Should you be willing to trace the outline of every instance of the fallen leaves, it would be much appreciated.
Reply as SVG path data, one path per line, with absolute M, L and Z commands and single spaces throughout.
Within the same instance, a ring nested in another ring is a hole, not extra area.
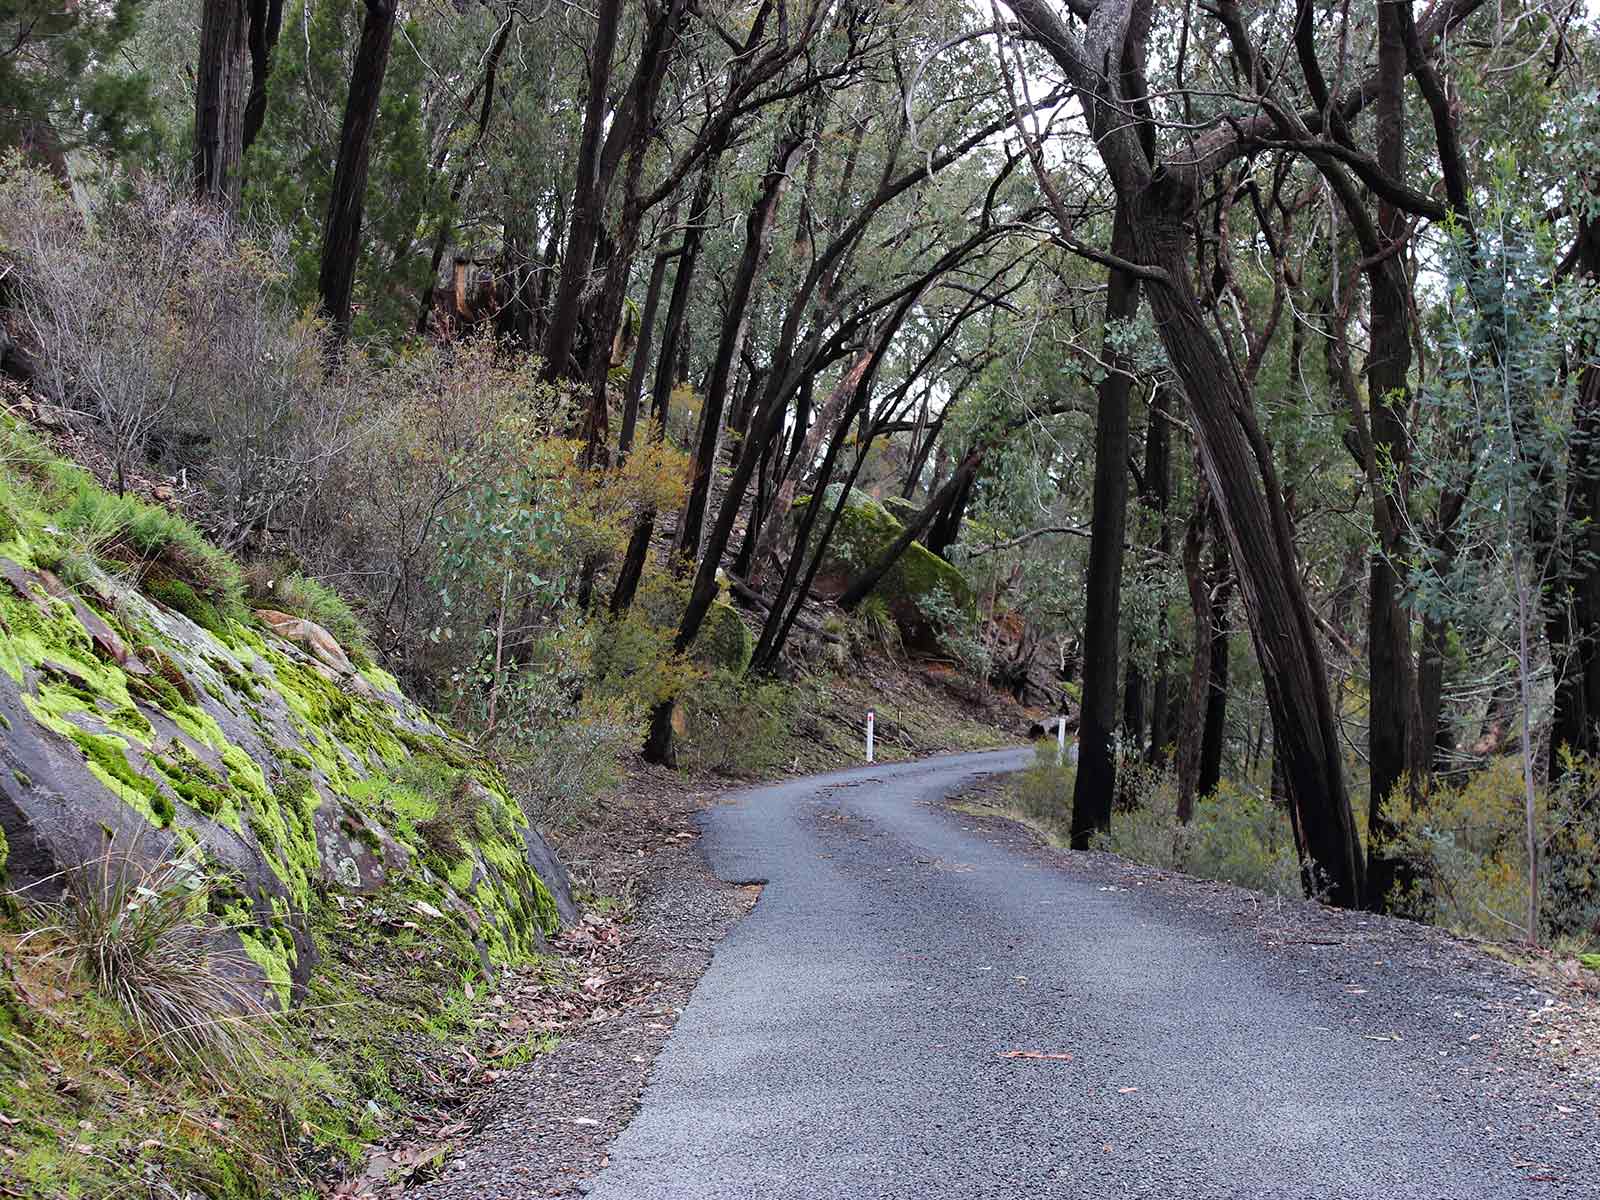
M 1038 1061 L 1058 1061 L 1067 1062 L 1072 1061 L 1073 1055 L 1069 1052 L 1048 1052 L 1037 1050 L 1014 1049 L 1000 1052 L 998 1056 L 1004 1059 Z

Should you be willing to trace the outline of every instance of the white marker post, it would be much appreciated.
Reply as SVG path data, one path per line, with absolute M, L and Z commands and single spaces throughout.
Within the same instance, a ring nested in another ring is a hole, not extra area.
M 866 721 L 866 760 L 869 765 L 874 762 L 875 710 L 868 709 Z
M 1058 717 L 1058 746 L 1057 767 L 1064 766 L 1066 753 L 1065 742 L 1065 722 L 1064 717 Z

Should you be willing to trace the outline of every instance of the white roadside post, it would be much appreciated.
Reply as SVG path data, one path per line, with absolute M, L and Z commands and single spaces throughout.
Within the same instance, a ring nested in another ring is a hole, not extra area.
M 868 709 L 866 721 L 866 763 L 871 764 L 875 761 L 874 756 L 875 710 Z
M 1057 767 L 1064 766 L 1065 760 L 1066 749 L 1065 742 L 1065 722 L 1064 717 L 1057 717 L 1058 744 Z

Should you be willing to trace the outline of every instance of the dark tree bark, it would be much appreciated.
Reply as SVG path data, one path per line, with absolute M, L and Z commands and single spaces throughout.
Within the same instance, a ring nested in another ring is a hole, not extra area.
M 683 244 L 677 256 L 677 265 L 653 381 L 651 413 L 658 437 L 664 430 L 669 412 L 680 341 L 683 335 L 691 290 L 714 191 L 718 152 L 706 158 L 691 206 Z M 651 507 L 639 515 L 615 584 L 609 610 L 616 615 L 630 607 L 644 572 L 657 513 Z
M 1337 906 L 1356 907 L 1365 898 L 1364 861 L 1343 777 L 1343 765 L 1320 640 L 1300 579 L 1297 557 L 1275 467 L 1256 422 L 1252 394 L 1210 331 L 1191 282 L 1189 234 L 1202 190 L 1244 149 L 1239 131 L 1258 117 L 1223 125 L 1170 161 L 1151 166 L 1143 138 L 1149 131 L 1127 114 L 1142 93 L 1143 46 L 1127 44 L 1135 0 L 1102 0 L 1082 39 L 1060 19 L 1048 0 L 1013 0 L 1009 6 L 1062 69 L 1083 107 L 1119 199 L 1127 208 L 1131 264 L 1140 276 L 1165 351 L 1185 390 L 1201 458 L 1236 568 L 1258 661 L 1272 665 L 1263 675 L 1289 792 L 1301 825 L 1312 879 Z M 1105 62 L 1125 63 L 1137 87 L 1106 74 Z M 1070 216 L 1061 212 L 1061 237 L 1081 251 Z M 1259 72 L 1247 47 L 1246 75 L 1256 81 Z M 1271 129 L 1272 115 L 1263 115 L 1260 128 Z
M 1190 600 L 1194 637 L 1188 686 L 1179 726 L 1176 767 L 1178 794 L 1176 815 L 1180 823 L 1186 824 L 1192 819 L 1193 807 L 1198 792 L 1206 707 L 1212 660 L 1211 643 L 1214 631 L 1213 603 L 1202 560 L 1207 525 L 1212 522 L 1210 497 L 1201 497 L 1186 529 L 1182 554 L 1183 569 Z
M 1155 523 L 1154 548 L 1164 559 L 1170 552 L 1171 533 L 1167 513 L 1170 497 L 1170 401 L 1167 388 L 1157 387 L 1150 398 L 1146 428 L 1140 498 L 1141 506 Z M 1157 663 L 1156 677 L 1146 697 L 1147 681 L 1134 655 L 1130 653 L 1124 697 L 1124 731 L 1136 747 L 1144 744 L 1147 710 L 1151 729 L 1151 740 L 1146 757 L 1151 761 L 1159 746 L 1158 734 L 1166 733 L 1162 714 L 1166 701 L 1166 674 L 1163 663 Z M 1158 639 L 1165 640 L 1166 616 L 1164 611 L 1159 616 Z
M 663 249 L 654 256 L 644 305 L 641 311 L 639 333 L 625 398 L 618 447 L 620 457 L 626 458 L 634 441 L 643 386 L 653 344 L 654 334 L 667 266 L 678 253 L 677 249 Z M 668 214 L 668 229 L 676 223 L 676 205 Z
M 589 56 L 589 84 L 580 139 L 567 242 L 554 303 L 543 346 L 544 361 L 543 376 L 548 383 L 564 378 L 580 378 L 583 370 L 571 360 L 579 321 L 581 295 L 592 266 L 605 203 L 600 184 L 600 156 L 612 62 L 620 26 L 622 0 L 600 0 L 596 10 L 596 28 Z
M 398 10 L 395 0 L 366 0 L 364 21 L 356 51 L 341 131 L 340 144 L 323 236 L 319 282 L 322 310 L 329 320 L 335 344 L 348 340 L 352 318 L 351 299 L 355 273 L 361 253 L 361 228 L 372 138 Z
M 1212 627 L 1209 650 L 1209 664 L 1205 711 L 1195 794 L 1202 797 L 1212 795 L 1220 782 L 1224 744 L 1229 677 L 1231 569 L 1227 556 L 1225 543 L 1219 541 L 1214 545 L 1210 592 L 1210 614 Z
M 1132 320 L 1139 307 L 1139 281 L 1126 270 L 1112 268 L 1109 273 L 1102 355 L 1108 371 L 1098 386 L 1090 545 L 1085 580 L 1084 668 L 1078 737 L 1079 757 L 1074 787 L 1071 838 L 1073 848 L 1087 851 L 1094 833 L 1109 829 L 1116 791 L 1115 736 L 1117 721 L 1120 595 L 1126 525 L 1129 408 L 1132 385 L 1131 364 L 1125 353 L 1119 352 L 1113 326 Z M 1126 206 L 1118 203 L 1112 244 L 1116 253 L 1125 254 L 1129 249 Z
M 607 145 L 607 152 L 620 154 L 626 162 L 619 220 L 597 302 L 593 306 L 591 326 L 593 337 L 587 370 L 589 400 L 584 425 L 586 462 L 594 465 L 605 457 L 609 417 L 609 380 L 613 343 L 622 324 L 627 285 L 637 251 L 646 207 L 640 195 L 647 147 L 657 130 L 657 107 L 662 84 L 674 55 L 687 13 L 687 0 L 672 0 L 655 13 L 639 53 L 639 61 L 612 135 L 619 149 Z M 609 177 L 603 171 L 599 187 L 600 206 L 603 212 Z
M 249 0 L 250 26 L 248 42 L 250 58 L 251 82 L 243 117 L 242 151 L 248 151 L 263 127 L 267 105 L 267 83 L 271 68 L 272 56 L 280 36 L 283 5 L 281 0 Z
M 783 136 L 746 219 L 744 247 L 733 280 L 701 413 L 701 434 L 692 462 L 691 486 L 675 538 L 674 552 L 691 560 L 697 556 L 710 492 L 729 383 L 747 329 L 749 296 L 766 260 L 779 203 L 789 180 L 792 160 L 803 144 L 800 133 L 792 130 Z
M 1403 583 L 1396 566 L 1403 552 L 1403 492 L 1409 443 L 1406 434 L 1411 356 L 1409 288 L 1397 254 L 1389 253 L 1369 271 L 1371 294 L 1371 343 L 1367 366 L 1371 430 L 1368 471 L 1379 543 L 1369 562 L 1369 628 L 1368 645 L 1370 710 L 1368 904 L 1378 912 L 1388 909 L 1391 895 L 1407 886 L 1412 876 L 1404 857 L 1383 850 L 1396 831 L 1382 809 L 1414 765 L 1426 770 L 1431 754 L 1417 763 L 1413 741 L 1418 733 L 1412 707 L 1416 699 L 1409 616 L 1402 604 Z M 1378 5 L 1379 52 L 1378 92 L 1375 104 L 1376 154 L 1380 167 L 1396 180 L 1405 176 L 1405 93 L 1406 59 L 1402 23 L 1395 4 Z M 1378 201 L 1379 252 L 1395 247 L 1406 235 L 1405 216 L 1392 203 Z
M 196 84 L 193 166 L 193 184 L 196 197 L 216 203 L 231 213 L 238 208 L 242 185 L 241 162 L 243 153 L 252 33 L 251 6 L 246 0 L 213 0 L 203 5 Z
M 1565 627 L 1556 644 L 1566 655 L 1558 681 L 1551 735 L 1550 779 L 1557 779 L 1564 773 L 1563 746 L 1576 753 L 1600 754 L 1600 346 L 1589 341 L 1576 347 L 1575 361 L 1581 364 L 1574 410 L 1574 430 L 1568 465 L 1567 525 L 1574 543 L 1563 556 L 1565 602 L 1556 606 Z M 1575 259 L 1576 275 L 1600 283 L 1600 222 L 1586 214 L 1580 216 Z

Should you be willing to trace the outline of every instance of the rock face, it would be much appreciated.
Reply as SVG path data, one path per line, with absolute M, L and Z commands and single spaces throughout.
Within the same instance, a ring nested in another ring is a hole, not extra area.
M 941 615 L 938 596 L 957 608 L 970 609 L 974 601 L 970 588 L 959 571 L 918 542 L 911 543 L 872 593 L 883 598 L 908 642 L 930 646 L 937 641 Z M 841 593 L 851 578 L 872 564 L 905 531 L 905 525 L 885 505 L 857 489 L 852 489 L 833 535 L 815 589 L 825 595 Z M 840 484 L 832 484 L 824 493 L 825 510 L 818 515 L 813 537 L 817 537 L 839 499 Z M 795 520 L 799 520 L 811 498 L 803 496 L 794 503 Z
M 287 1006 L 302 990 L 316 960 L 306 918 L 321 897 L 389 888 L 412 907 L 475 941 L 488 961 L 512 961 L 544 948 L 546 935 L 577 916 L 565 876 L 543 838 L 526 822 L 495 773 L 378 670 L 358 671 L 324 629 L 277 612 L 259 624 L 224 618 L 217 631 L 99 572 L 70 592 L 31 562 L 25 536 L 0 534 L 0 881 L 9 888 L 59 889 L 59 871 L 96 860 L 113 847 L 153 861 L 176 845 L 197 847 L 215 880 L 211 907 L 259 969 L 264 999 Z

